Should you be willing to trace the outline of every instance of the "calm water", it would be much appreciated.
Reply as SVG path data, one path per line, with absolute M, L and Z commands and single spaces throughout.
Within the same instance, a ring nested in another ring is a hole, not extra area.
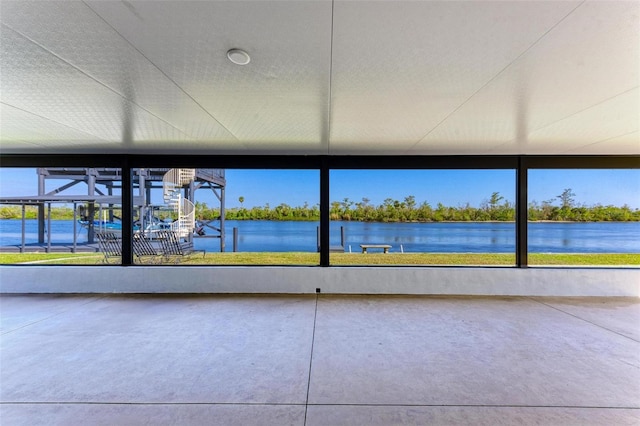
M 391 252 L 450 252 L 515 252 L 515 225 L 510 223 L 389 223 L 331 222 L 331 246 L 340 245 L 340 226 L 345 228 L 345 249 L 358 252 L 362 243 L 393 245 Z M 585 253 L 628 252 L 640 253 L 640 223 L 535 223 L 529 224 L 529 252 L 578 252 Z M 227 221 L 227 235 L 226 242 L 227 252 L 232 250 L 232 229 L 236 226 L 239 230 L 238 251 L 300 251 L 315 252 L 317 248 L 317 222 Z M 21 220 L 0 220 L 0 246 L 21 244 Z M 52 243 L 71 243 L 73 239 L 73 221 L 52 221 Z M 26 220 L 26 244 L 37 242 L 37 220 Z M 219 251 L 219 239 L 195 239 L 196 248 Z M 86 242 L 86 231 L 77 226 L 78 243 Z

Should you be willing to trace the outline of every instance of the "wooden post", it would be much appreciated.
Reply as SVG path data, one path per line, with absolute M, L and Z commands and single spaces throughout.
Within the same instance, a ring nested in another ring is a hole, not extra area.
M 238 246 L 238 229 L 239 228 L 235 227 L 233 229 L 233 252 L 237 252 Z

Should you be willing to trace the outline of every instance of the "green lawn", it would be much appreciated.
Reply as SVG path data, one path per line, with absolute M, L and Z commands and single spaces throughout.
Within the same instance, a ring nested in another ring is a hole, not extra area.
M 331 253 L 330 258 L 331 265 L 481 265 L 510 266 L 515 264 L 515 254 L 443 253 L 393 253 L 385 254 L 371 253 L 367 254 Z M 259 253 L 228 253 L 207 253 L 205 257 L 196 255 L 180 264 L 232 265 L 319 265 L 319 253 L 280 252 Z M 640 266 L 640 254 L 534 254 L 529 255 L 529 265 L 624 266 Z M 0 257 L 0 264 L 23 264 L 27 263 L 46 264 L 101 264 L 102 255 L 94 253 L 24 253 L 2 253 Z
M 594 265 L 640 265 L 640 254 L 634 253 L 606 254 L 550 254 L 530 253 L 528 261 L 529 265 Z
M 22 264 L 26 263 L 59 264 L 94 264 L 103 258 L 102 254 L 98 253 L 2 253 L 0 256 L 0 264 Z

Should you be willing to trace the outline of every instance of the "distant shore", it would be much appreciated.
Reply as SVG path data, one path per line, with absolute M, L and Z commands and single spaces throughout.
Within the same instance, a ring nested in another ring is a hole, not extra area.
M 383 223 L 437 223 L 441 222 L 448 223 L 467 222 L 471 223 L 488 222 L 514 222 L 517 217 L 514 205 L 510 202 L 498 203 L 502 198 L 497 199 L 479 207 L 469 205 L 459 206 L 445 206 L 439 203 L 435 207 L 427 203 L 418 204 L 408 198 L 404 202 L 390 199 L 379 205 L 352 202 L 348 200 L 330 203 L 328 215 L 331 221 L 345 221 Z M 575 205 L 557 206 L 546 203 L 542 205 L 528 205 L 527 214 L 530 222 L 640 222 L 640 209 L 623 206 L 610 206 L 596 205 L 587 207 Z M 316 221 L 320 220 L 320 205 L 291 206 L 283 203 L 276 206 L 233 207 L 225 209 L 225 220 Z M 195 212 L 196 219 L 205 220 L 214 220 L 220 216 L 221 210 L 217 208 L 210 208 L 204 203 L 196 203 Z M 15 205 L 0 206 L 0 218 L 11 219 L 20 219 L 23 215 L 22 209 Z M 67 206 L 51 208 L 51 219 L 70 220 L 74 218 L 73 209 Z M 33 219 L 37 218 L 38 210 L 36 206 L 27 206 L 24 213 L 26 218 Z M 177 218 L 175 213 L 168 213 L 163 217 L 169 220 Z M 114 209 L 114 213 L 119 213 L 118 209 Z

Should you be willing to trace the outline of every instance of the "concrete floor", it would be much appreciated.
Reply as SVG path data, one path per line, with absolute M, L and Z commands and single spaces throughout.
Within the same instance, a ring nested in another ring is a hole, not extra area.
M 0 297 L 0 425 L 160 425 L 164 424 L 277 425 L 317 425 L 474 424 L 609 425 L 640 424 L 640 300 L 623 298 L 557 298 L 324 296 L 6 296 Z

